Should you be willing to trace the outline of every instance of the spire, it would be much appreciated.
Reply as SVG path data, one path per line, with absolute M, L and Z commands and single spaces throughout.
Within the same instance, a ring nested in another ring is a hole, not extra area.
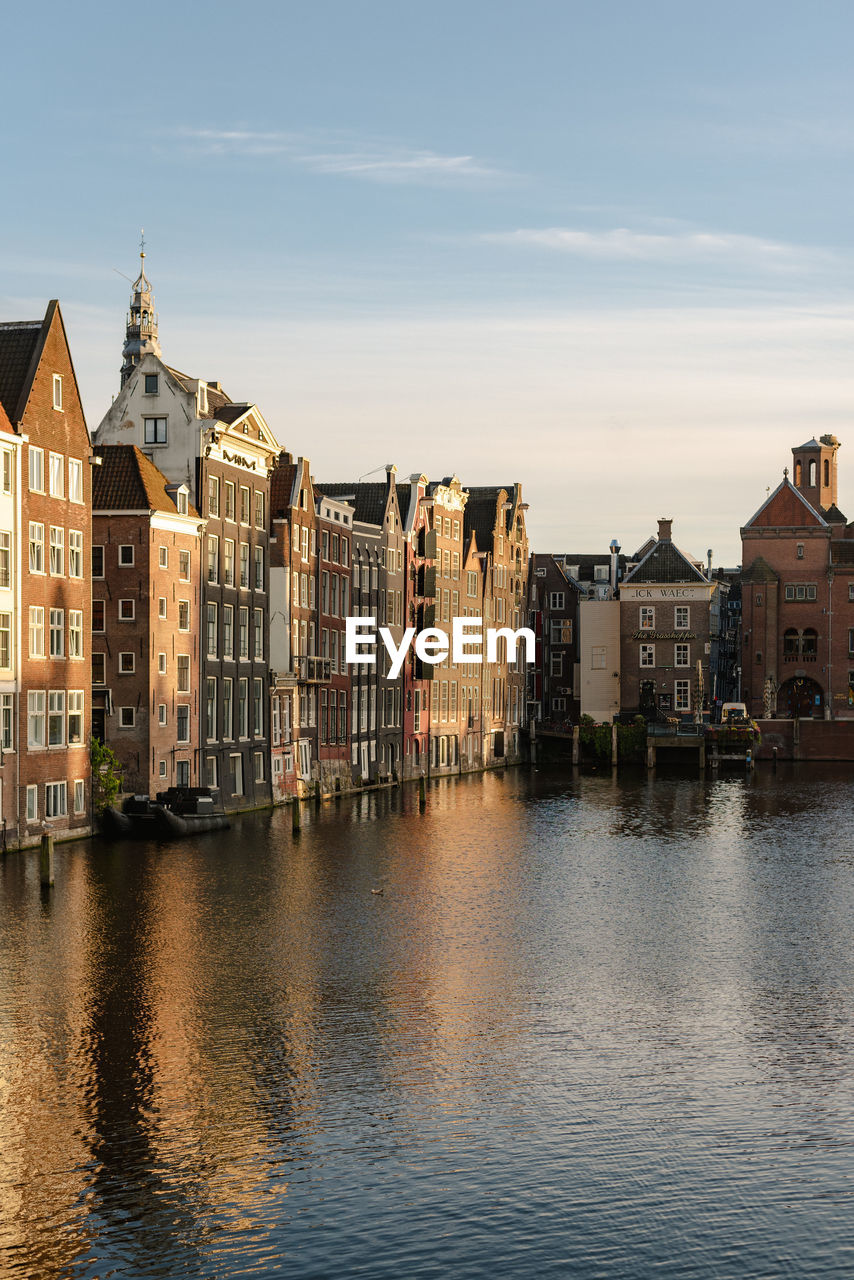
M 140 242 L 140 271 L 132 286 L 132 293 L 126 325 L 126 336 L 123 348 L 123 363 L 121 369 L 121 385 L 123 386 L 143 355 L 151 351 L 159 358 L 161 354 L 158 336 L 158 318 L 154 309 L 154 297 L 151 285 L 145 273 L 145 243 L 143 230 Z

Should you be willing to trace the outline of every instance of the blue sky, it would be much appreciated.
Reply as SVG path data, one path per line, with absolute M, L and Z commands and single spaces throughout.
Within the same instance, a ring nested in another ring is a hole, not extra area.
M 854 226 L 850 217 L 854 136 L 850 69 L 854 12 L 845 4 L 524 3 L 250 3 L 239 6 L 143 5 L 134 10 L 87 4 L 17 8 L 4 19 L 4 199 L 0 204 L 0 317 L 37 316 L 52 295 L 62 301 L 92 429 L 117 389 L 127 284 L 115 270 L 134 276 L 139 228 L 144 226 L 165 359 L 194 375 L 220 380 L 233 397 L 255 399 L 284 446 L 312 457 L 317 479 L 349 479 L 394 460 L 402 472 L 457 473 L 470 484 L 522 480 L 534 544 L 540 549 L 597 550 L 616 536 L 632 551 L 666 514 L 684 548 L 729 564 L 739 559 L 738 529 L 777 482 L 792 445 L 827 430 L 840 435 L 841 507 L 854 518 L 854 437 L 846 430 L 854 397 Z

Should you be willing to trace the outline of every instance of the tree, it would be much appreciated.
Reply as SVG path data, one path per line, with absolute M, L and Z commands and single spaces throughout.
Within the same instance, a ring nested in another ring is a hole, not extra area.
M 112 805 L 122 788 L 121 765 L 115 753 L 105 744 L 93 736 L 90 740 L 90 755 L 93 789 L 93 802 L 96 813 L 101 813 L 106 808 Z

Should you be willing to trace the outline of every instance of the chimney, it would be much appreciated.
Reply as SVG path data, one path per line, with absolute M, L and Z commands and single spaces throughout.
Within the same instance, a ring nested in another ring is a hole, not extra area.
M 612 592 L 616 594 L 618 583 L 618 559 L 621 548 L 619 543 L 616 539 L 612 539 L 610 546 L 610 584 Z
M 658 535 L 658 540 L 664 542 L 670 542 L 672 539 L 672 519 L 659 518 L 658 523 L 659 528 Z
M 707 576 L 710 580 L 712 576 L 712 567 L 713 551 L 711 548 L 707 550 Z

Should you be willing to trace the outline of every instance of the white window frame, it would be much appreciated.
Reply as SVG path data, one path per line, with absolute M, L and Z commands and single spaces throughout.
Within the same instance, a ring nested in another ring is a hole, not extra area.
M 640 645 L 639 660 L 639 667 L 647 669 L 656 667 L 655 654 L 655 645 L 650 643 Z
M 130 674 L 134 674 L 135 670 L 135 651 L 119 651 L 118 658 L 118 675 Z
M 44 450 L 36 446 L 28 445 L 28 487 L 30 492 L 44 493 Z
M 52 386 L 53 408 L 58 411 L 62 411 L 63 406 L 62 401 L 62 376 L 54 372 L 52 382 Z

